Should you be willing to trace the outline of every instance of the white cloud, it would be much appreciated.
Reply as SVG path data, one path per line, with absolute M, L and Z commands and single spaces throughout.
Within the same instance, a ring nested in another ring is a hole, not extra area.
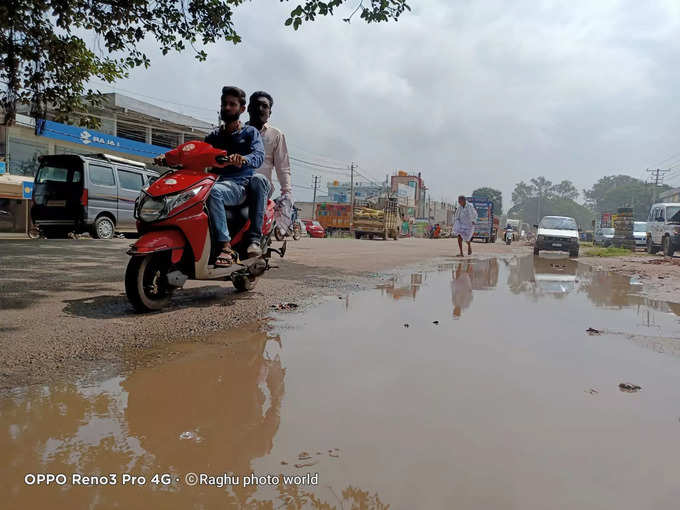
M 614 171 L 629 171 L 639 176 L 645 168 L 680 150 L 677 137 L 680 109 L 675 100 L 680 79 L 678 70 L 680 2 L 639 2 L 627 0 L 570 1 L 482 1 L 412 0 L 413 11 L 396 24 L 364 25 L 358 18 L 349 25 L 341 21 L 342 14 L 305 25 L 297 32 L 282 26 L 291 4 L 247 3 L 237 9 L 237 25 L 245 41 L 241 45 L 222 44 L 210 47 L 207 63 L 196 63 L 190 55 L 155 56 L 151 70 L 139 70 L 119 87 L 204 108 L 183 110 L 213 121 L 222 84 L 238 84 L 248 91 L 265 88 L 276 97 L 272 122 L 285 130 L 291 145 L 306 157 L 328 158 L 342 162 L 356 161 L 377 179 L 396 169 L 420 169 L 435 198 L 466 193 L 478 186 L 500 187 L 508 204 L 514 183 L 542 174 L 555 182 L 567 178 L 583 189 L 601 176 Z M 298 184 L 309 185 L 313 171 L 297 166 L 294 178 Z

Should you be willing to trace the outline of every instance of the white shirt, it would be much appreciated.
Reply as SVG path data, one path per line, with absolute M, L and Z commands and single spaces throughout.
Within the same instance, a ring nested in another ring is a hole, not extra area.
M 265 176 L 272 183 L 273 171 L 276 167 L 276 173 L 281 189 L 282 194 L 291 192 L 291 174 L 289 158 L 285 137 L 281 130 L 266 123 L 260 132 L 263 141 L 265 152 L 265 157 L 261 167 L 255 171 Z
M 463 225 L 467 226 L 475 224 L 478 218 L 476 210 L 470 202 L 466 202 L 466 206 L 458 206 L 454 214 L 454 221 L 459 220 Z

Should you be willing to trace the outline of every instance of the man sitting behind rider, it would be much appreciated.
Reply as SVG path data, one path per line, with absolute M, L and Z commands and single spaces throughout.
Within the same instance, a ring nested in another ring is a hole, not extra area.
M 264 162 L 257 171 L 256 175 L 266 177 L 269 186 L 265 192 L 259 184 L 248 189 L 249 196 L 253 199 L 265 201 L 270 196 L 273 190 L 272 175 L 275 167 L 278 182 L 280 186 L 281 198 L 288 201 L 288 205 L 292 208 L 291 172 L 288 152 L 285 137 L 282 131 L 268 123 L 273 105 L 273 97 L 265 91 L 257 91 L 251 94 L 248 105 L 249 121 L 247 125 L 252 126 L 258 129 L 263 141 L 265 152 Z M 261 198 L 259 193 L 267 193 Z
M 261 255 L 260 241 L 265 208 L 267 179 L 259 175 L 254 175 L 254 170 L 260 167 L 264 159 L 264 148 L 259 131 L 251 126 L 243 126 L 238 119 L 245 110 L 246 100 L 245 92 L 237 87 L 227 86 L 222 88 L 220 116 L 224 124 L 204 138 L 213 147 L 227 151 L 229 166 L 222 168 L 213 168 L 214 172 L 220 174 L 218 180 L 212 188 L 208 202 L 208 207 L 217 237 L 218 246 L 221 250 L 214 265 L 221 267 L 227 267 L 238 260 L 238 254 L 230 247 L 231 240 L 227 225 L 225 207 L 239 205 L 244 201 L 249 190 L 265 190 L 265 200 L 255 200 L 250 203 L 250 217 L 256 219 L 250 225 L 246 240 L 249 244 L 247 250 L 248 257 Z

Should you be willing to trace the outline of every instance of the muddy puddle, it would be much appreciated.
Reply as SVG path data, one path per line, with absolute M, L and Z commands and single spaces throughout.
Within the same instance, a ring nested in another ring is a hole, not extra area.
M 595 271 L 563 258 L 524 258 L 445 262 L 429 270 L 406 272 L 381 280 L 374 290 L 326 299 L 316 307 L 274 316 L 267 331 L 239 330 L 209 339 L 209 344 L 171 345 L 172 355 L 162 363 L 141 359 L 135 369 L 115 377 L 18 389 L 0 398 L 0 506 L 7 508 L 75 508 L 434 509 L 676 509 L 680 496 L 680 314 L 679 306 L 645 299 L 636 280 Z M 39 475 L 64 475 L 48 484 Z M 642 388 L 622 392 L 621 382 Z

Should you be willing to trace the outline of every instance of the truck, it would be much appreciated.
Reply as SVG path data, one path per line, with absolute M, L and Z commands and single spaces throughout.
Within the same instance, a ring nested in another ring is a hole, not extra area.
M 320 203 L 316 205 L 316 219 L 324 228 L 328 235 L 332 235 L 334 232 L 341 231 L 349 231 L 350 227 L 351 206 L 347 204 Z
M 389 238 L 396 240 L 399 238 L 399 234 L 401 223 L 397 199 L 389 197 L 390 198 L 383 198 L 369 202 L 356 202 L 354 209 L 354 215 L 353 222 L 355 237 L 358 239 L 380 237 L 386 240 Z
M 478 217 L 475 231 L 473 235 L 472 239 L 482 239 L 485 243 L 492 242 L 495 244 L 498 232 L 498 222 L 494 220 L 493 202 L 485 198 L 473 197 L 468 197 L 466 200 L 474 206 L 477 212 Z

